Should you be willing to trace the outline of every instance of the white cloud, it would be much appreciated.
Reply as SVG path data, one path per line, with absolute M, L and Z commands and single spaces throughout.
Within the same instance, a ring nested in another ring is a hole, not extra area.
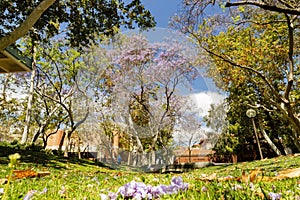
M 209 109 L 211 104 L 216 104 L 220 103 L 224 100 L 225 96 L 221 94 L 214 92 L 207 91 L 205 92 L 195 93 L 190 95 L 190 97 L 195 105 L 197 110 L 198 108 L 199 110 L 199 116 L 202 117 L 203 117 L 208 114 Z

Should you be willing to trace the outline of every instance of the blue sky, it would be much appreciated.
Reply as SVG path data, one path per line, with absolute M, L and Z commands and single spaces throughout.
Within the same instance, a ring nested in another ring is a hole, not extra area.
M 145 7 L 147 9 L 151 12 L 155 19 L 157 23 L 156 27 L 157 31 L 149 33 L 147 36 L 150 41 L 153 40 L 159 40 L 159 38 L 165 37 L 168 33 L 163 29 L 168 28 L 168 23 L 171 17 L 176 13 L 177 13 L 180 8 L 180 5 L 183 0 L 141 0 L 142 3 Z M 195 92 L 207 91 L 211 91 L 215 92 L 217 90 L 216 89 L 213 83 L 208 79 L 200 77 L 199 79 L 195 80 L 194 85 Z
M 180 4 L 183 0 L 141 0 L 142 4 L 151 12 L 154 17 L 157 24 L 156 27 L 158 29 L 155 33 L 151 33 L 147 36 L 149 40 L 161 40 L 159 39 L 165 35 L 169 33 L 163 29 L 169 28 L 168 23 L 171 17 L 176 13 L 177 13 L 180 8 Z M 190 93 L 191 97 L 195 102 L 197 106 L 202 110 L 199 114 L 202 116 L 206 115 L 211 103 L 218 103 L 225 97 L 218 93 L 216 87 L 211 79 L 206 78 L 204 74 L 201 77 L 194 81 L 193 86 L 194 91 Z M 216 9 L 211 9 L 210 12 L 216 12 Z
M 155 18 L 155 19 L 157 23 L 157 27 L 162 28 L 167 28 L 168 26 L 168 22 L 170 18 L 171 17 L 178 11 L 181 0 L 143 0 L 140 2 L 142 2 L 146 9 L 150 10 L 150 11 Z

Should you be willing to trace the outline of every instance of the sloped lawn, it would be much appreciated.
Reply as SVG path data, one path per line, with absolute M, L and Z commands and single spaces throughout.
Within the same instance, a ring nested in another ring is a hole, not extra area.
M 154 173 L 144 173 L 138 170 L 124 166 L 114 169 L 86 160 L 67 159 L 61 158 L 43 152 L 36 152 L 36 150 L 24 150 L 15 148 L 5 149 L 0 147 L 0 191 L 0 198 L 4 196 L 5 188 L 7 188 L 6 199 L 100 199 L 110 199 L 110 197 L 120 199 L 131 199 L 132 196 L 139 197 L 146 197 L 154 199 L 187 199 L 185 200 L 211 199 L 300 199 L 300 156 L 296 155 L 243 163 L 228 165 L 213 166 L 194 170 L 195 171 L 177 174 L 169 173 L 164 174 Z M 7 154 L 14 153 L 19 153 L 21 157 L 19 162 L 14 169 L 17 170 L 24 170 L 24 178 L 17 178 L 15 174 L 8 185 L 6 182 L 11 170 L 8 165 L 9 161 Z M 42 177 L 35 174 L 29 174 L 36 172 L 43 172 Z

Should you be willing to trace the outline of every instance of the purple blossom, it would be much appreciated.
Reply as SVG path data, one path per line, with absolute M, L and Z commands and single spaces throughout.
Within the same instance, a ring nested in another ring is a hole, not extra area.
M 118 196 L 118 194 L 117 193 L 109 192 L 108 195 L 109 199 L 114 200 L 116 200 Z M 102 198 L 103 194 L 100 194 L 102 200 L 103 199 L 105 198 Z
M 183 190 L 187 190 L 188 188 L 188 183 L 184 183 L 182 177 L 173 177 L 171 181 L 171 185 L 177 186 L 179 189 Z
M 149 187 L 149 192 L 148 199 L 153 199 L 151 198 L 155 199 L 159 197 L 160 195 L 164 194 L 164 192 L 160 184 L 159 186 L 157 186 Z
M 97 177 L 93 177 L 92 180 L 96 182 L 97 184 L 101 184 L 100 183 Z
M 255 189 L 255 185 L 251 182 L 249 185 L 250 189 L 253 190 Z
M 37 191 L 38 190 L 30 190 L 25 196 L 23 199 L 24 200 L 30 200 Z
M 35 190 L 31 190 L 24 196 L 23 200 L 30 200 L 34 195 L 35 194 L 39 191 Z M 48 191 L 47 187 L 46 189 L 45 187 L 43 190 L 39 192 L 39 195 L 46 194 Z
M 203 186 L 201 190 L 202 192 L 206 192 L 208 190 L 207 187 Z
M 232 190 L 237 191 L 238 190 L 242 190 L 243 188 L 241 185 L 237 184 L 235 184 L 232 188 Z
M 120 194 L 123 198 L 144 199 L 154 199 L 158 198 L 162 195 L 169 194 L 175 194 L 179 192 L 179 191 L 183 191 L 188 189 L 188 184 L 183 182 L 183 179 L 180 177 L 173 177 L 170 185 L 157 185 L 159 186 L 146 185 L 145 183 L 141 182 L 132 181 L 122 186 L 118 189 L 117 193 L 109 193 L 108 196 L 113 200 L 117 199 L 118 195 Z
M 66 194 L 66 188 L 63 186 L 62 185 L 60 192 L 59 190 L 59 194 L 63 196 L 64 195 Z
M 268 192 L 270 193 L 268 195 L 271 200 L 277 200 L 281 199 L 281 194 L 276 193 L 272 192 Z
M 46 194 L 48 191 L 48 189 L 46 188 L 44 188 L 43 191 L 40 192 L 40 196 L 42 194 Z

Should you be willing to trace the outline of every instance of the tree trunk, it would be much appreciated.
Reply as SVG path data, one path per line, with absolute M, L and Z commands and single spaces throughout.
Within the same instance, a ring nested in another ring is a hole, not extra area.
M 287 113 L 287 114 L 289 118 L 292 123 L 294 129 L 291 135 L 292 139 L 293 138 L 294 144 L 297 148 L 299 153 L 300 151 L 300 139 L 299 141 L 300 133 L 300 119 L 297 117 L 296 117 L 294 113 L 295 113 L 291 105 L 291 103 L 286 103 L 285 105 Z
M 159 133 L 157 130 L 157 134 L 156 132 L 155 136 L 152 141 L 151 146 L 151 151 L 155 151 L 155 147 L 157 143 L 159 135 Z
M 297 135 L 298 130 L 296 133 L 296 129 L 294 132 L 293 130 L 292 137 L 294 140 L 294 145 L 297 147 L 298 151 L 299 153 L 300 151 L 300 143 L 299 136 L 300 138 L 299 134 L 300 136 L 299 132 Z
M 137 166 L 137 152 L 132 152 L 132 166 Z
M 189 157 L 189 163 L 191 163 L 191 155 L 192 151 L 190 146 L 188 147 Z
M 84 117 L 84 118 L 79 121 L 74 125 L 73 116 L 69 113 L 73 113 L 68 109 L 65 108 L 67 107 L 64 107 L 69 114 L 69 116 L 71 120 L 71 125 L 72 123 L 70 130 L 71 131 L 66 132 L 67 138 L 66 147 L 64 152 L 64 156 L 67 157 L 68 157 L 69 145 L 71 137 L 71 136 L 79 126 L 83 123 L 84 123 L 87 118 L 89 114 L 89 108 L 88 106 L 87 111 Z
M 12 75 L 10 74 L 6 74 L 5 77 L 5 79 L 3 83 L 2 92 L 2 98 L 3 104 L 2 104 L 3 106 L 6 102 L 7 97 L 6 99 L 7 96 L 6 91 L 7 90 L 9 81 Z
M 282 155 L 280 151 L 276 146 L 271 140 L 263 128 L 261 128 L 261 131 L 263 136 L 266 140 L 267 142 L 273 150 L 278 156 Z
M 43 132 L 44 128 L 43 124 L 41 127 L 40 125 L 37 131 L 34 135 L 32 140 L 32 144 L 34 144 L 38 138 L 41 132 Z M 43 142 L 46 143 L 47 143 L 47 141 Z M 44 143 L 45 148 L 46 146 Z
M 236 154 L 232 154 L 232 163 L 237 163 L 238 159 Z
M 161 163 L 156 163 L 156 152 L 152 150 L 152 152 L 151 150 L 149 154 L 150 158 L 150 163 L 149 161 L 150 166 L 152 164 L 156 165 L 154 164 L 159 164 Z
M 114 160 L 118 161 L 119 153 L 119 132 L 117 131 L 113 131 L 113 144 L 112 149 L 113 147 L 113 152 Z
M 263 136 L 266 140 L 267 142 L 273 150 L 277 155 L 278 156 L 282 155 L 280 151 L 272 141 L 267 134 L 261 124 L 260 118 L 259 120 L 259 126 Z
M 31 75 L 30 84 L 29 94 L 27 108 L 26 113 L 25 124 L 22 136 L 21 144 L 25 144 L 27 141 L 29 132 L 31 117 L 32 106 L 33 100 L 34 85 L 34 81 L 36 74 L 36 49 L 35 44 L 33 44 L 32 49 L 32 56 L 33 60 L 32 65 L 32 71 Z
M 78 159 L 79 159 L 83 158 L 81 156 L 80 141 L 79 134 L 76 140 L 77 150 L 78 155 Z
M 43 121 L 38 130 L 34 136 L 32 140 L 33 145 L 34 144 L 40 135 L 46 127 L 50 122 L 52 115 L 54 115 L 54 113 L 58 110 L 59 106 L 58 104 L 48 115 L 46 119 Z
M 132 164 L 132 153 L 130 150 L 128 153 L 128 157 L 127 164 L 130 165 Z
M 138 152 L 143 151 L 143 146 L 139 138 L 138 132 L 136 130 L 134 126 L 134 124 L 131 117 L 130 112 L 128 115 L 128 121 L 130 129 L 132 130 L 134 134 L 133 134 L 136 139 L 137 143 L 138 150 L 137 148 L 137 150 Z
M 64 157 L 68 157 L 69 147 L 70 141 L 70 137 L 71 133 L 70 135 L 68 130 L 66 130 L 66 139 L 64 153 Z

